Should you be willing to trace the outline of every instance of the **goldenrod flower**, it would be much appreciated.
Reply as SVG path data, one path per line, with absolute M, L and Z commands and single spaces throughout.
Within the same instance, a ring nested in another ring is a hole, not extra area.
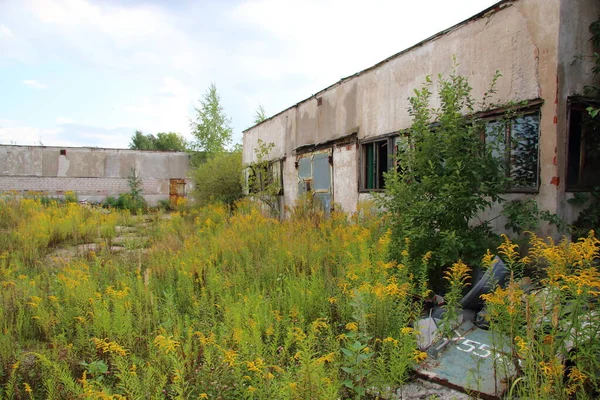
M 413 360 L 417 363 L 419 363 L 423 361 L 428 357 L 427 353 L 418 350 L 414 350 L 413 355 Z
M 345 327 L 348 330 L 354 332 L 358 330 L 358 324 L 355 322 L 350 322 L 346 324 Z

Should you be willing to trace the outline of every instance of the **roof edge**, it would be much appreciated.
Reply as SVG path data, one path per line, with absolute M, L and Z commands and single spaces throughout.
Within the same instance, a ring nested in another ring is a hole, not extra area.
M 189 154 L 188 152 L 182 151 L 174 151 L 152 150 L 143 150 L 123 148 L 109 148 L 101 147 L 79 146 L 72 146 L 32 145 L 4 144 L 0 144 L 0 148 L 28 148 L 51 149 L 63 149 L 94 150 L 99 151 L 108 150 L 112 151 L 139 152 L 155 153 L 184 154 Z
M 252 129 L 284 113 L 289 110 L 294 108 L 307 101 L 348 80 L 352 79 L 372 70 L 412 50 L 447 34 L 473 21 L 500 11 L 510 6 L 518 0 L 502 0 L 474 15 L 427 38 L 386 58 L 367 68 L 343 78 L 308 97 L 260 122 L 249 127 L 242 131 L 243 134 Z

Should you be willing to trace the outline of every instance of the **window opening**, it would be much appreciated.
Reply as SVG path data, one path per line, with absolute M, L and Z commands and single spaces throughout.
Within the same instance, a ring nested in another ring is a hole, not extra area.
M 572 104 L 569 109 L 568 153 L 567 166 L 567 190 L 589 190 L 600 185 L 600 142 L 600 122 L 590 116 L 584 104 Z
M 326 150 L 301 156 L 297 163 L 298 167 L 298 189 L 299 195 L 309 193 L 324 212 L 329 215 L 332 206 L 333 198 L 332 175 L 332 166 L 330 162 L 330 158 L 332 154 L 331 150 Z
M 508 118 L 488 121 L 485 128 L 485 144 L 493 144 L 492 153 L 495 157 L 504 159 L 503 167 L 506 176 L 512 180 L 508 191 L 526 191 L 537 190 L 539 183 L 539 112 L 535 112 Z
M 390 168 L 394 165 L 394 159 L 395 151 L 398 146 L 397 137 L 394 137 L 362 144 L 362 152 L 361 185 L 361 190 L 380 190 L 385 188 L 385 182 L 384 173 L 388 172 Z

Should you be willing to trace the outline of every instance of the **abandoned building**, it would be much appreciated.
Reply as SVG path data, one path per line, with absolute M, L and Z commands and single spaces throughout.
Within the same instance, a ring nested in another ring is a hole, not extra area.
M 276 177 L 282 184 L 281 206 L 291 206 L 301 193 L 309 192 L 328 209 L 335 203 L 350 212 L 356 211 L 358 203 L 384 187 L 383 173 L 393 166 L 397 138 L 411 126 L 408 98 L 425 82 L 426 77 L 450 73 L 456 56 L 458 74 L 468 77 L 475 98 L 481 98 L 489 86 L 495 72 L 501 72 L 494 104 L 520 103 L 519 116 L 506 125 L 506 143 L 518 143 L 507 147 L 506 163 L 525 162 L 527 176 L 514 176 L 522 169 L 508 168 L 509 173 L 521 183 L 509 189 L 504 197 L 509 200 L 533 196 L 541 209 L 555 213 L 570 223 L 579 211 L 566 201 L 576 192 L 600 184 L 600 160 L 588 151 L 585 141 L 589 139 L 581 122 L 584 109 L 580 100 L 584 87 L 592 82 L 592 62 L 581 55 L 591 55 L 594 51 L 590 38 L 589 26 L 600 15 L 600 1 L 594 0 L 504 0 L 466 20 L 351 76 L 345 78 L 245 131 L 243 138 L 243 160 L 246 165 L 256 161 L 255 151 L 260 141 L 275 144 L 269 155 Z M 526 159 L 519 152 L 519 142 L 532 140 L 537 154 Z M 501 230 L 505 222 L 500 218 L 493 222 L 494 229 Z M 435 78 L 431 106 L 437 106 Z
M 184 152 L 166 152 L 120 149 L 36 146 L 0 145 L 0 192 L 12 191 L 25 194 L 34 192 L 46 194 L 51 197 L 63 197 L 66 191 L 75 193 L 80 201 L 100 202 L 109 196 L 116 196 L 130 191 L 128 180 L 134 168 L 142 182 L 142 194 L 149 205 L 156 206 L 160 200 L 169 200 L 173 202 L 186 195 L 186 186 L 189 182 L 187 176 L 189 168 L 189 154 Z

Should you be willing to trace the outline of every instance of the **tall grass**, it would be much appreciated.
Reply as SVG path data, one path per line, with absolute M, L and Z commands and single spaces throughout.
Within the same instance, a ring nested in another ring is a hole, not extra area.
M 16 201 L 9 206 L 18 218 L 2 220 L 12 233 L 10 247 L 2 259 L 0 303 L 0 361 L 3 396 L 10 398 L 72 398 L 76 397 L 109 398 L 331 398 L 356 395 L 357 391 L 343 386 L 341 349 L 347 347 L 357 313 L 366 316 L 360 326 L 370 336 L 365 351 L 378 353 L 376 358 L 387 357 L 360 384 L 366 387 L 384 374 L 394 373 L 397 378 L 405 380 L 409 365 L 399 370 L 388 361 L 401 349 L 405 353 L 402 366 L 414 356 L 414 334 L 404 331 L 412 313 L 413 285 L 406 266 L 385 261 L 390 234 L 380 229 L 377 217 L 368 213 L 352 219 L 339 212 L 327 220 L 317 213 L 283 222 L 264 216 L 257 207 L 241 203 L 234 214 L 221 205 L 174 214 L 168 219 L 154 219 L 149 229 L 152 246 L 145 252 L 138 251 L 119 257 L 108 252 L 71 260 L 59 268 L 45 268 L 42 256 L 59 240 L 80 241 L 92 233 L 114 228 L 121 216 L 56 204 L 45 207 L 33 200 Z M 27 230 L 40 233 L 40 239 L 28 237 Z M 358 311 L 354 298 L 359 294 L 363 300 Z M 48 238 L 70 232 L 54 242 Z
M 387 261 L 390 233 L 367 206 L 351 217 L 335 211 L 330 218 L 298 208 L 287 221 L 269 218 L 251 203 L 241 202 L 234 213 L 222 205 L 178 212 L 167 218 L 149 218 L 141 227 L 151 246 L 147 249 L 133 249 L 122 255 L 101 251 L 50 266 L 45 255 L 55 246 L 80 243 L 96 238 L 108 240 L 116 235 L 117 225 L 137 223 L 125 214 L 63 204 L 6 198 L 0 209 L 0 229 L 4 229 L 0 266 L 0 397 L 9 399 L 48 398 L 146 399 L 150 398 L 295 399 L 319 399 L 356 398 L 398 387 L 408 379 L 410 370 L 426 355 L 416 349 L 416 333 L 409 325 L 421 312 L 421 299 L 427 295 L 427 255 L 418 266 Z M 552 244 L 535 238 L 529 258 L 520 258 L 510 240 L 499 250 L 516 272 L 535 264 L 546 273 L 543 302 L 524 293 L 515 274 L 509 286 L 488 296 L 487 303 L 492 327 L 514 348 L 514 362 L 522 372 L 512 385 L 515 396 L 537 389 L 537 398 L 566 397 L 585 386 L 595 385 L 597 319 L 595 307 L 597 273 L 594 264 L 598 242 L 592 236 L 583 242 Z M 565 379 L 558 379 L 559 368 L 563 368 Z

